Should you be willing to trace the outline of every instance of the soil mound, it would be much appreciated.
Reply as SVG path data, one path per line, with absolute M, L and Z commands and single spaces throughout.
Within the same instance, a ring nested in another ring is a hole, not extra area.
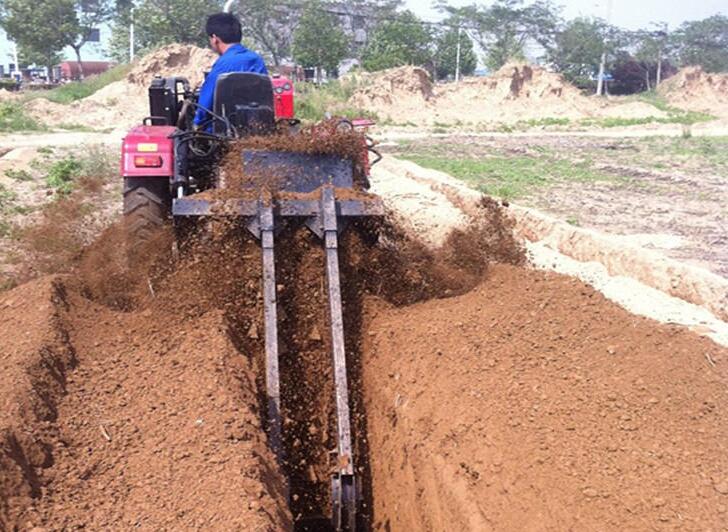
M 171 76 L 184 77 L 188 79 L 193 87 L 201 83 L 204 79 L 204 73 L 210 69 L 218 56 L 211 50 L 200 48 L 194 45 L 176 44 L 170 44 L 153 51 L 142 58 L 129 73 L 126 78 L 127 83 L 138 85 L 147 88 L 156 75 L 164 77 Z
M 66 278 L 44 278 L 3 294 L 0 304 L 2 332 L 1 376 L 4 383 L 0 424 L 0 528 L 9 530 L 42 527 L 77 529 L 143 528 L 152 530 L 188 528 L 280 530 L 291 527 L 284 484 L 265 439 L 258 413 L 257 387 L 249 359 L 237 350 L 230 324 L 222 311 L 210 310 L 185 319 L 167 314 L 168 307 L 157 306 L 125 313 L 90 303 L 76 282 Z M 174 320 L 175 327 L 161 326 L 166 320 Z
M 660 84 L 657 91 L 669 100 L 670 104 L 695 111 L 706 112 L 723 116 L 728 116 L 728 74 L 707 73 L 699 66 L 690 66 L 682 69 L 675 75 Z
M 362 84 L 349 101 L 350 105 L 368 110 L 383 118 L 403 123 L 429 124 L 444 123 L 508 123 L 549 118 L 565 118 L 575 120 L 599 116 L 632 118 L 663 117 L 665 113 L 646 103 L 622 103 L 618 98 L 608 102 L 591 99 L 584 95 L 561 75 L 547 70 L 539 66 L 516 62 L 507 64 L 488 77 L 465 78 L 458 84 L 433 85 L 426 70 L 414 67 L 403 67 L 369 75 L 363 78 Z
M 113 128 L 125 129 L 139 123 L 148 112 L 148 87 L 155 76 L 173 76 L 186 77 L 194 88 L 204 80 L 204 72 L 209 71 L 217 56 L 210 50 L 206 50 L 192 45 L 172 44 L 161 48 L 145 56 L 134 66 L 125 79 L 110 84 L 86 98 L 68 105 L 57 104 L 42 98 L 36 99 L 26 105 L 30 114 L 47 125 L 70 124 L 84 126 L 98 129 Z
M 664 326 L 629 314 L 580 282 L 563 276 L 496 265 L 483 285 L 464 295 L 396 309 L 372 302 L 365 329 L 362 368 L 371 457 L 375 526 L 393 530 L 431 530 L 640 529 L 669 527 L 688 531 L 724 528 L 728 485 L 727 424 L 724 409 L 728 351 L 683 329 Z

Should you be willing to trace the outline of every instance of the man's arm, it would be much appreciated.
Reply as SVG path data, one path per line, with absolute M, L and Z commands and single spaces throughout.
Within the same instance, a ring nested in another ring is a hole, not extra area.
M 219 67 L 215 64 L 205 79 L 201 87 L 198 101 L 198 105 L 200 106 L 196 112 L 194 120 L 194 125 L 199 125 L 209 118 L 208 110 L 212 111 L 212 107 L 214 102 L 214 92 L 217 79 L 221 73 Z

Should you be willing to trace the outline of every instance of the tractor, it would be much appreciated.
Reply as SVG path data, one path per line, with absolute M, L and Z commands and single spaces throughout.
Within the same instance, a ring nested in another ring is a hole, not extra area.
M 226 187 L 218 172 L 222 153 L 228 152 L 236 139 L 275 134 L 283 128 L 294 136 L 299 123 L 294 116 L 294 86 L 289 78 L 248 73 L 228 73 L 218 77 L 209 122 L 196 129 L 191 121 L 198 107 L 197 96 L 186 79 L 178 77 L 154 78 L 149 89 L 150 114 L 139 125 L 130 130 L 123 141 L 121 171 L 124 182 L 124 215 L 129 249 L 132 254 L 161 227 L 171 223 L 177 227 L 186 228 L 190 219 L 227 217 L 244 218 L 247 229 L 261 244 L 266 373 L 265 382 L 267 400 L 266 423 L 269 445 L 282 463 L 283 458 L 276 294 L 275 245 L 276 230 L 283 218 L 299 218 L 323 243 L 324 248 L 338 440 L 335 470 L 331 474 L 331 524 L 335 530 L 355 531 L 360 492 L 352 446 L 345 335 L 341 297 L 338 250 L 338 239 L 347 219 L 384 215 L 381 200 L 373 195 L 338 194 L 361 186 L 355 184 L 353 159 L 337 156 L 282 151 L 244 150 L 238 153 L 243 171 L 267 172 L 283 177 L 280 194 L 272 197 L 261 190 L 227 190 L 223 200 L 210 199 L 198 193 Z M 340 121 L 337 127 L 356 128 L 369 125 L 366 121 Z M 362 133 L 361 149 L 367 157 L 375 149 Z

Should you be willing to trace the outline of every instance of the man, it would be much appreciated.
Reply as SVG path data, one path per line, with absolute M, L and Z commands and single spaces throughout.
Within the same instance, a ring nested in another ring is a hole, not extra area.
M 229 13 L 218 13 L 210 16 L 206 23 L 206 32 L 209 37 L 210 46 L 220 56 L 214 64 L 201 87 L 198 103 L 200 107 L 195 115 L 194 123 L 198 126 L 204 123 L 209 117 L 208 110 L 212 110 L 216 81 L 221 74 L 232 72 L 249 72 L 267 75 L 267 70 L 263 60 L 260 55 L 244 47 L 240 42 L 242 37 L 241 24 L 235 16 Z

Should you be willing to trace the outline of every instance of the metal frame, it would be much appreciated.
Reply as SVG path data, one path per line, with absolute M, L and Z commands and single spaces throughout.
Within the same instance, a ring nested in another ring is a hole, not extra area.
M 285 198 L 274 199 L 262 196 L 257 199 L 237 199 L 210 201 L 185 197 L 174 199 L 172 211 L 174 216 L 247 217 L 249 231 L 261 241 L 263 277 L 268 428 L 270 445 L 280 462 L 283 462 L 282 423 L 280 409 L 280 387 L 274 235 L 276 217 L 299 217 L 305 219 L 307 227 L 323 240 L 326 254 L 326 272 L 331 330 L 332 357 L 337 415 L 337 433 L 338 439 L 336 469 L 332 476 L 332 523 L 336 530 L 355 531 L 359 496 L 353 458 L 344 330 L 338 251 L 338 235 L 343 229 L 347 218 L 365 216 L 382 216 L 385 208 L 378 198 L 336 200 L 336 190 L 331 184 L 319 187 L 320 195 L 318 199 L 309 199 L 311 195 L 307 194 L 305 199 L 297 199 L 293 193 Z

